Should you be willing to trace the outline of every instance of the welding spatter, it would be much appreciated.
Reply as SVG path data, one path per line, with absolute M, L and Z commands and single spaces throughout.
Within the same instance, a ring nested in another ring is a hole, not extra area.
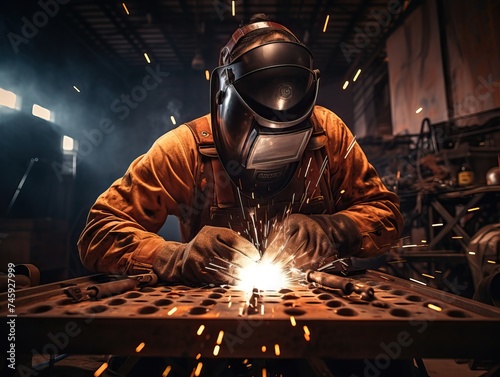
M 310 270 L 305 273 L 306 279 L 309 282 L 314 282 L 322 285 L 326 287 L 337 289 L 341 290 L 345 295 L 349 295 L 354 292 L 361 295 L 361 299 L 369 301 L 374 298 L 374 291 L 372 287 L 362 286 L 362 287 L 355 285 L 350 279 L 341 276 L 315 271 Z

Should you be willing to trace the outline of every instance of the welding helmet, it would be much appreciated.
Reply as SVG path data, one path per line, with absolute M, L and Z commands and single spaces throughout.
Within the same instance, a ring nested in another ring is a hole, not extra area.
M 269 197 L 278 194 L 290 181 L 296 171 L 313 130 L 309 120 L 316 102 L 319 85 L 319 71 L 313 70 L 311 53 L 290 31 L 280 24 L 264 21 L 250 24 L 238 29 L 221 52 L 220 66 L 213 71 L 211 78 L 211 121 L 215 146 L 220 160 L 233 183 L 247 196 Z M 272 30 L 284 30 L 293 37 L 295 41 L 275 40 L 258 45 L 229 60 L 233 49 L 241 37 L 263 27 Z

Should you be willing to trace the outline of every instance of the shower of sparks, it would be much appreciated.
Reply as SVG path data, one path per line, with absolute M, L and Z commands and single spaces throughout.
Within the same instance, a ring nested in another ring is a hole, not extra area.
M 345 160 L 357 142 L 356 140 L 356 136 L 354 136 L 352 141 L 348 147 L 346 154 L 344 157 Z
M 145 343 L 143 342 L 142 342 L 136 347 L 135 351 L 138 353 L 141 352 L 144 347 L 145 347 Z
M 422 276 L 433 279 L 435 279 L 435 277 L 431 275 L 424 273 L 422 273 Z
M 163 377 L 167 377 L 170 372 L 172 368 L 170 365 L 168 366 L 167 366 L 165 370 L 163 372 L 161 376 Z
M 296 321 L 294 317 L 295 316 L 290 316 L 290 321 L 292 326 L 295 327 L 296 325 Z
M 274 348 L 275 350 L 275 354 L 276 356 L 280 356 L 280 352 L 281 353 L 279 344 L 275 344 Z
M 214 356 L 218 356 L 220 349 L 220 345 L 217 344 L 214 348 L 213 353 Z
M 261 352 L 264 353 L 267 351 L 267 347 L 266 346 L 262 346 L 261 348 Z
M 428 285 L 425 283 L 420 281 L 413 278 L 410 278 L 408 279 L 414 282 L 418 283 L 422 285 Z
M 218 345 L 220 345 L 222 342 L 224 336 L 224 332 L 225 331 L 221 330 L 218 335 L 218 337 L 216 343 Z
M 436 311 L 441 312 L 443 309 L 440 307 L 431 303 L 430 303 L 426 306 L 429 308 Z
M 172 308 L 169 312 L 167 312 L 168 317 L 169 316 L 170 316 L 176 312 L 177 311 L 177 307 Z
M 202 362 L 199 362 L 195 370 L 194 376 L 198 377 L 200 376 L 203 365 Z
M 99 377 L 108 367 L 108 363 L 104 362 L 94 373 L 94 377 Z

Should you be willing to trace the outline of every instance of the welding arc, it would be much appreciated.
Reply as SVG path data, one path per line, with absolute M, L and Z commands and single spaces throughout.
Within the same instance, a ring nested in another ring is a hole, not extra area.
M 354 284 L 347 279 L 343 277 L 338 276 L 316 271 L 306 271 L 306 280 L 309 282 L 315 282 L 328 287 L 342 290 L 343 294 L 350 295 L 355 289 Z

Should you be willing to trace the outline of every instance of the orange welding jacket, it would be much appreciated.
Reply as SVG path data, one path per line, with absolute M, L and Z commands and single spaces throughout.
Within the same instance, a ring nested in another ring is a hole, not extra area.
M 87 222 L 78 242 L 81 260 L 86 267 L 94 271 L 118 274 L 137 274 L 151 271 L 153 260 L 168 241 L 156 234 L 170 215 L 176 216 L 180 222 L 182 242 L 189 242 L 203 226 L 208 225 L 234 228 L 244 236 L 251 210 L 258 227 L 265 227 L 269 221 L 284 215 L 286 211 L 305 214 L 328 214 L 341 213 L 353 220 L 362 238 L 360 250 L 339 250 L 340 254 L 361 257 L 373 256 L 383 253 L 398 239 L 403 226 L 398 197 L 386 188 L 348 128 L 338 116 L 324 107 L 316 106 L 311 118 L 314 131 L 294 178 L 278 196 L 264 200 L 243 196 L 236 189 L 222 167 L 213 144 L 209 115 L 179 126 L 160 137 L 146 153 L 133 161 L 124 176 L 116 181 L 96 201 L 90 211 Z

